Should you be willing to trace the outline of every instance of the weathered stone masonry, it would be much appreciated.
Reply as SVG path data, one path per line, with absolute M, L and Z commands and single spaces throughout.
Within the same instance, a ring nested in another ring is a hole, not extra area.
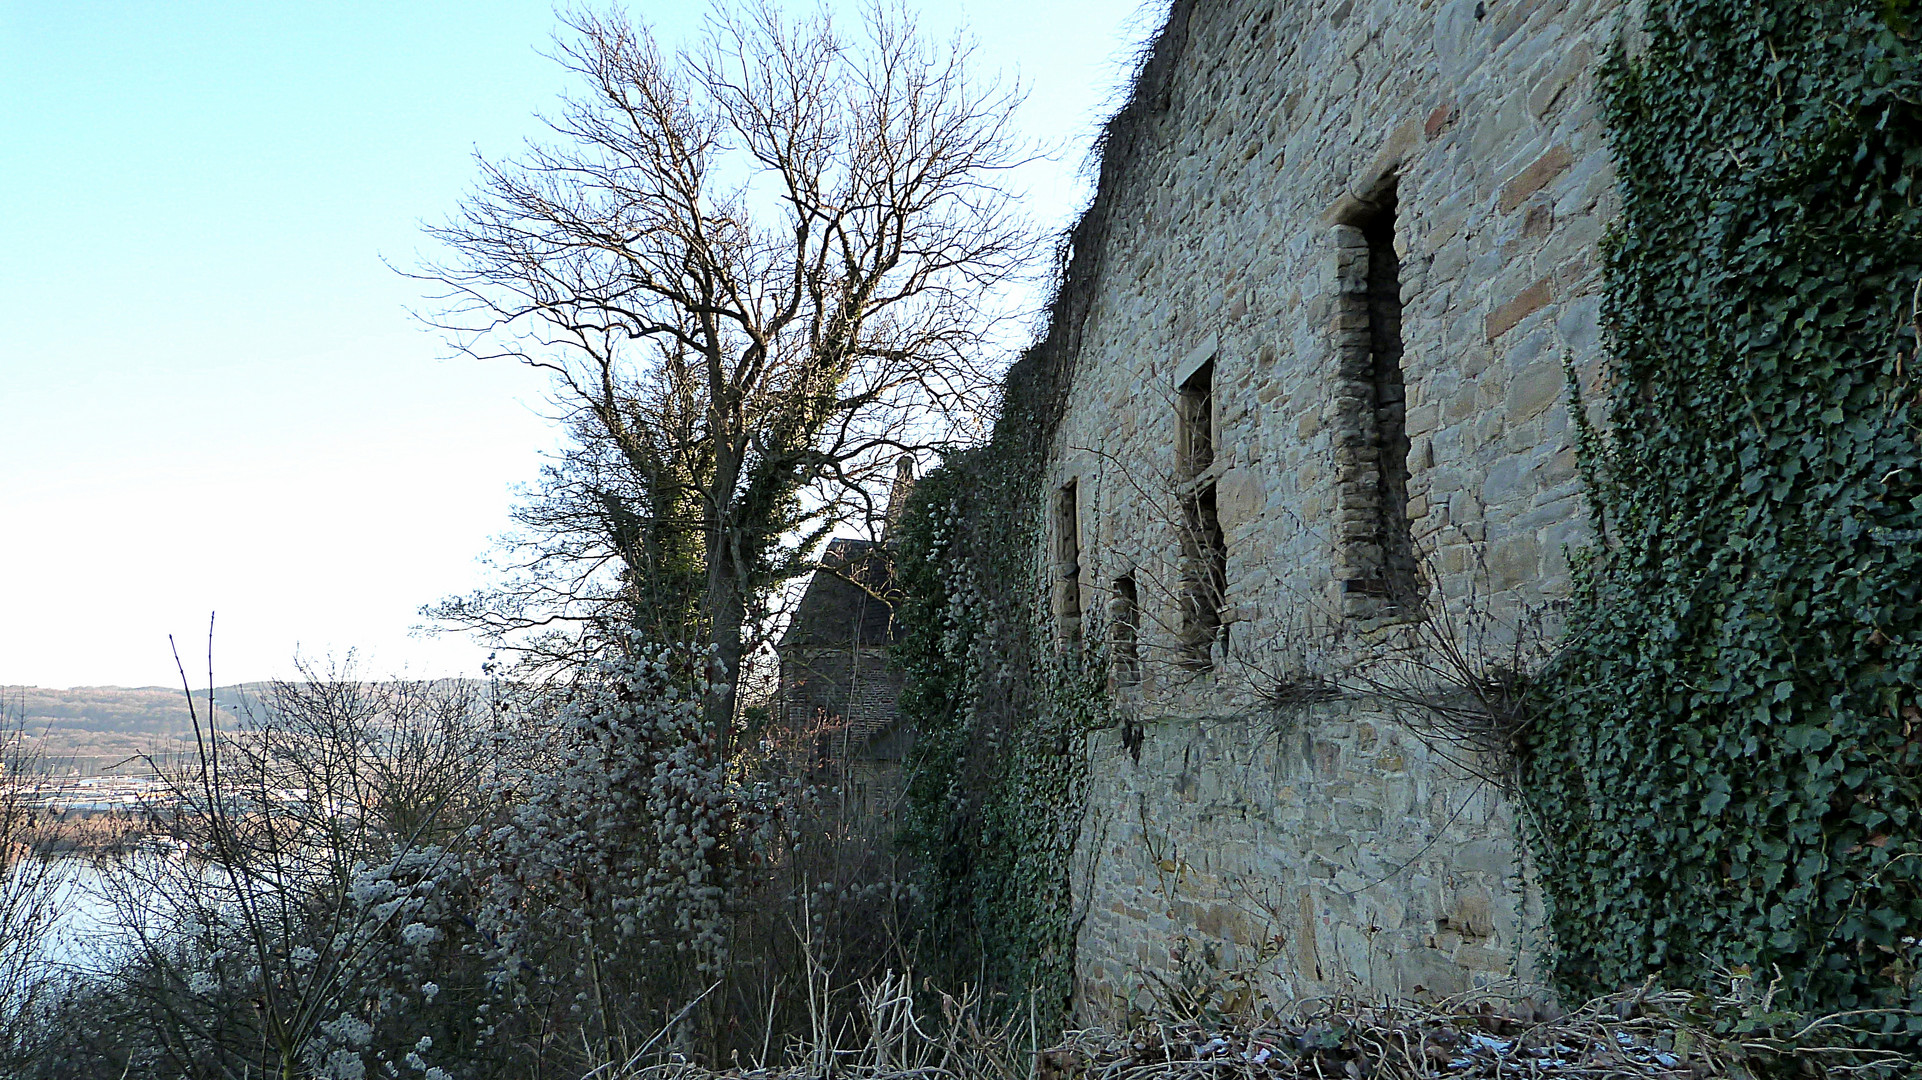
M 1346 674 L 1433 634 L 1459 634 L 1482 613 L 1506 622 L 1549 607 L 1568 590 L 1567 549 L 1585 538 L 1564 363 L 1599 397 L 1599 241 L 1612 211 L 1613 179 L 1597 113 L 1594 64 L 1621 24 L 1616 0 L 1203 0 L 1177 4 L 1168 34 L 1180 46 L 1162 102 L 1103 195 L 1110 218 L 1050 467 L 1051 611 L 1076 620 L 1061 647 L 1081 648 L 1100 625 L 1117 659 L 1112 693 L 1142 743 L 1131 753 L 1118 731 L 1094 737 L 1089 808 L 1076 858 L 1078 1003 L 1098 1016 L 1139 989 L 1139 973 L 1190 963 L 1257 970 L 1277 993 L 1306 996 L 1344 986 L 1385 993 L 1452 992 L 1489 979 L 1532 976 L 1539 914 L 1511 804 L 1446 759 Z M 1196 378 L 1207 378 L 1206 461 L 1194 457 Z
M 775 724 L 805 749 L 820 780 L 844 786 L 849 805 L 863 814 L 891 816 L 901 796 L 901 763 L 913 740 L 913 732 L 901 725 L 898 704 L 904 678 L 889 660 L 888 649 L 894 638 L 892 555 L 884 545 L 842 537 L 829 542 L 820 568 L 810 579 L 781 640 L 779 682 L 773 702 Z M 905 493 L 905 475 L 896 486 Z

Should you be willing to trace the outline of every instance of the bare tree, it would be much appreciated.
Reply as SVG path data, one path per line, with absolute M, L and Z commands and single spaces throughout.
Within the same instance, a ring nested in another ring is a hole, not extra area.
M 698 49 L 667 56 L 645 30 L 616 15 L 570 15 L 558 59 L 586 85 L 548 123 L 557 139 L 512 162 L 481 161 L 483 184 L 449 223 L 429 231 L 452 255 L 419 274 L 445 288 L 434 322 L 473 357 L 508 357 L 549 373 L 575 445 L 523 510 L 522 574 L 503 589 L 429 609 L 448 624 L 503 635 L 623 619 L 668 639 L 681 632 L 712 647 L 721 668 L 709 716 L 730 717 L 757 601 L 804 569 L 812 541 L 885 488 L 886 471 L 900 453 L 924 449 L 983 414 L 990 393 L 999 289 L 1037 246 L 998 179 L 1025 154 L 1010 122 L 1020 91 L 971 78 L 965 41 L 932 47 L 899 8 L 869 7 L 858 35 L 846 36 L 823 12 L 792 19 L 767 5 L 715 14 Z

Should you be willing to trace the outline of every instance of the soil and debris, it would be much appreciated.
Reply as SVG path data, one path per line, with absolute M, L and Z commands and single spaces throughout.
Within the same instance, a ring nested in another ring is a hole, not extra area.
M 1744 972 L 1709 993 L 1644 988 L 1597 999 L 1566 1013 L 1536 998 L 1500 998 L 1488 992 L 1424 1003 L 1372 1004 L 1349 998 L 1295 1003 L 1284 1012 L 1237 997 L 1235 1010 L 1219 1009 L 1220 996 L 1189 997 L 1181 1009 L 1161 1000 L 1127 1030 L 1092 1027 L 1068 1032 L 1050 1047 L 1021 1010 L 989 1007 L 975 992 L 952 997 L 895 974 L 864 988 L 860 1022 L 787 1048 L 787 1064 L 716 1072 L 680 1058 L 597 1071 L 590 1080 L 1055 1080 L 1754 1080 L 1808 1077 L 1922 1079 L 1921 1013 L 1873 1010 L 1809 1018 L 1780 1007 L 1774 985 L 1759 987 Z
M 1214 1023 L 1145 1021 L 1126 1034 L 1092 1029 L 1068 1033 L 1063 1044 L 1042 1054 L 1040 1080 L 1280 1080 L 1284 1078 L 1490 1078 L 1565 1078 L 1569 1080 L 1703 1080 L 1722 1077 L 1752 1080 L 1781 1076 L 1922 1077 L 1922 1063 L 1900 1051 L 1870 1048 L 1857 1024 L 1872 1018 L 1859 1015 L 1805 1020 L 1772 1010 L 1771 995 L 1710 995 L 1647 989 L 1596 1000 L 1571 1013 L 1490 1001 L 1388 1006 L 1335 1001 L 1286 1021 Z

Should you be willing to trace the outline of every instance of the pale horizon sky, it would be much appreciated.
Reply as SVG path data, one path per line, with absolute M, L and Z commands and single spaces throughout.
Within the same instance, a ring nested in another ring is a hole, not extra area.
M 471 152 L 511 155 L 567 82 L 546 51 L 556 22 L 549 4 L 535 2 L 277 3 L 0 0 L 0 525 L 0 686 L 177 685 L 167 634 L 175 635 L 195 684 L 204 683 L 207 616 L 217 612 L 214 679 L 224 684 L 286 675 L 296 650 L 318 658 L 358 649 L 369 676 L 476 674 L 486 649 L 464 638 L 415 636 L 421 604 L 483 584 L 481 557 L 507 525 L 513 484 L 530 482 L 557 435 L 543 417 L 544 380 L 525 368 L 448 358 L 444 343 L 407 314 L 424 303 L 419 285 L 391 271 L 429 252 L 419 224 L 446 216 L 476 177 Z M 1066 146 L 1061 158 L 1023 177 L 1036 218 L 1059 229 L 1087 197 L 1080 162 L 1161 8 L 1151 0 L 1085 0 L 1045 4 L 975 0 L 915 7 L 931 32 L 966 24 L 979 42 L 979 66 L 1018 74 L 1032 90 L 1022 118 L 1030 135 Z M 686 40 L 707 6 L 642 0 L 625 6 L 670 45 Z

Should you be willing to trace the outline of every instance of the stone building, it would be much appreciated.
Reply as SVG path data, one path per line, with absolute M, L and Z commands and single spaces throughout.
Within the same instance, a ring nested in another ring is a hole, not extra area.
M 1596 401 L 1601 377 L 1599 242 L 1613 210 L 1614 182 L 1597 105 L 1595 65 L 1624 25 L 1617 0 L 1180 0 L 1136 92 L 1146 104 L 1121 167 L 1105 171 L 1094 211 L 1106 220 L 1049 468 L 1047 580 L 1059 645 L 1107 655 L 1121 726 L 1093 739 L 1089 805 L 1076 855 L 1077 1001 L 1096 1017 L 1121 1006 L 1148 972 L 1201 961 L 1221 972 L 1259 971 L 1277 994 L 1306 997 L 1344 988 L 1396 995 L 1441 994 L 1534 975 L 1541 917 L 1513 804 L 1428 706 L 1460 694 L 1474 675 L 1553 633 L 1556 604 L 1569 590 L 1568 551 L 1586 538 L 1569 375 Z
M 817 776 L 844 785 L 852 805 L 863 813 L 885 813 L 900 795 L 902 762 L 913 736 L 899 723 L 897 705 L 903 678 L 887 657 L 894 634 L 892 597 L 895 593 L 892 558 L 884 543 L 843 538 L 830 541 L 777 647 L 780 665 L 774 719 L 811 759 Z

